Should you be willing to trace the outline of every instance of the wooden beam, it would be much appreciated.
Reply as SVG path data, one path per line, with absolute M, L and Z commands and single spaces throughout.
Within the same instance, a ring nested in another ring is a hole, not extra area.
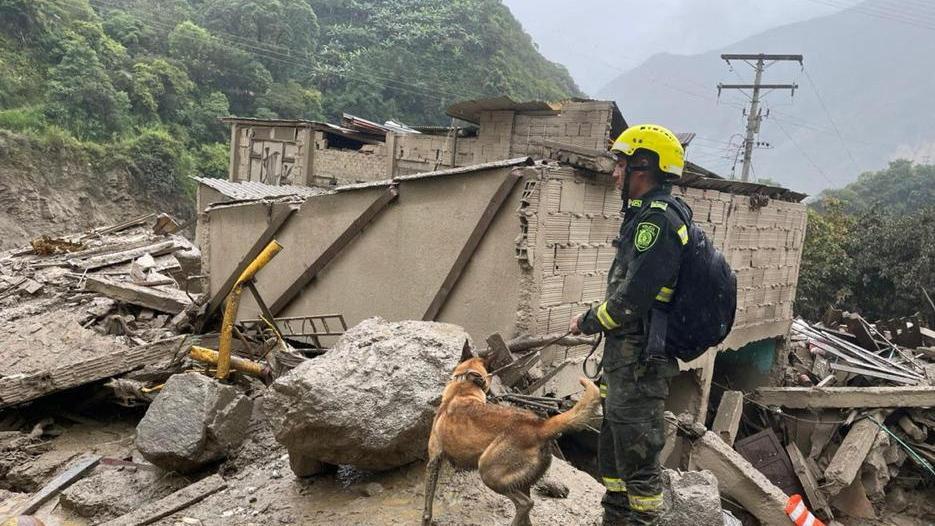
M 214 474 L 154 502 L 150 502 L 141 506 L 127 514 L 107 522 L 101 526 L 143 526 L 154 523 L 177 512 L 195 504 L 216 493 L 226 488 L 227 484 L 221 476 Z
M 836 387 L 820 388 L 796 387 L 758 388 L 753 399 L 762 404 L 792 408 L 884 408 L 915 407 L 935 407 L 935 386 L 913 386 L 911 387 Z
M 184 292 L 177 290 L 166 290 L 125 282 L 121 282 L 98 276 L 87 276 L 84 289 L 97 292 L 119 301 L 152 309 L 158 311 L 173 314 L 177 314 L 184 310 L 191 302 Z
M 392 202 L 399 196 L 397 186 L 391 186 L 379 197 L 357 218 L 340 235 L 273 303 L 269 310 L 275 316 L 279 316 L 315 278 L 329 264 Z
M 142 346 L 119 350 L 83 361 L 27 374 L 9 376 L 0 378 L 0 409 L 8 407 L 39 398 L 46 395 L 125 373 L 148 364 L 154 364 L 172 358 L 178 350 L 185 336 L 179 336 Z
M 134 260 L 147 254 L 154 256 L 158 256 L 166 254 L 182 248 L 182 245 L 172 240 L 168 240 L 123 251 L 95 256 L 82 260 L 73 258 L 69 260 L 69 264 L 81 270 L 92 270 Z
M 250 248 L 224 283 L 215 293 L 207 305 L 199 331 L 202 332 L 204 328 L 212 319 L 232 289 L 238 278 L 249 265 L 275 237 L 288 221 L 300 207 L 299 205 L 290 205 L 274 216 L 267 227 Z
M 81 457 L 70 465 L 65 470 L 43 486 L 41 490 L 36 493 L 13 513 L 12 516 L 26 515 L 34 513 L 40 506 L 77 481 L 98 464 L 102 457 L 99 455 L 88 454 Z
M 786 450 L 789 455 L 794 470 L 804 490 L 812 509 L 820 511 L 824 514 L 826 519 L 834 519 L 831 508 L 821 492 L 817 481 L 811 470 L 808 466 L 807 462 L 803 454 L 796 444 L 793 442 L 786 446 Z
M 595 337 L 591 336 L 567 336 L 563 337 L 558 333 L 540 335 L 530 336 L 521 336 L 511 340 L 506 344 L 511 352 L 520 352 L 542 346 L 548 344 L 569 347 L 580 345 L 593 345 L 595 341 Z
M 495 192 L 460 252 L 436 294 L 422 318 L 423 321 L 435 321 L 462 274 L 500 209 L 517 183 L 523 177 L 523 172 L 518 170 L 512 170 Z

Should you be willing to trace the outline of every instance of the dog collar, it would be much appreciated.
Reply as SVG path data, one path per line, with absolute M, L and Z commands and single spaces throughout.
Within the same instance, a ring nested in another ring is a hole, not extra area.
M 481 388 L 486 393 L 489 389 L 485 376 L 477 371 L 470 370 L 462 374 L 452 376 L 452 380 L 470 382 Z

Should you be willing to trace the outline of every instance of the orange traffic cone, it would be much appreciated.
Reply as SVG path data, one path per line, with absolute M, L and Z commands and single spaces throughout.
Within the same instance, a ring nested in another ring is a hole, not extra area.
M 785 508 L 785 512 L 796 526 L 825 526 L 825 524 L 814 516 L 806 507 L 802 497 L 797 494 L 790 497 Z

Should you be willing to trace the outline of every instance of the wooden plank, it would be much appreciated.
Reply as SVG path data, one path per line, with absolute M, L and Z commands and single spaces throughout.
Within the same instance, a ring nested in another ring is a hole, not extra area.
M 115 376 L 148 364 L 153 364 L 173 357 L 185 336 L 179 336 L 173 338 L 159 341 L 146 345 L 125 349 L 102 355 L 83 361 L 33 373 L 9 376 L 0 378 L 0 409 L 26 402 L 56 392 Z
M 725 391 L 722 396 L 711 430 L 725 441 L 729 445 L 733 446 L 735 440 L 738 432 L 741 419 L 743 413 L 744 393 L 739 391 Z
M 804 490 L 809 503 L 812 509 L 820 511 L 824 514 L 826 519 L 833 519 L 832 511 L 819 488 L 818 482 L 809 467 L 803 454 L 796 444 L 793 442 L 786 446 L 786 450 L 792 463 L 795 472 Z
M 101 526 L 143 526 L 154 523 L 177 512 L 195 504 L 216 493 L 226 488 L 227 484 L 221 476 L 214 474 L 154 502 L 147 503 L 125 515 L 107 522 Z
M 541 353 L 537 351 L 531 352 L 517 359 L 505 367 L 501 368 L 496 374 L 507 388 L 511 387 L 519 381 L 528 370 L 538 363 L 541 357 Z
M 69 264 L 81 270 L 92 270 L 134 260 L 147 254 L 157 256 L 166 254 L 182 248 L 180 244 L 173 240 L 169 240 L 132 249 L 114 253 L 105 254 L 88 258 L 83 260 L 69 259 Z
M 81 457 L 49 482 L 13 513 L 12 516 L 33 514 L 43 504 L 84 476 L 89 471 L 95 467 L 100 461 L 102 457 L 99 455 L 88 454 Z
M 290 305 L 306 286 L 310 284 L 324 268 L 350 244 L 363 230 L 371 222 L 392 202 L 399 196 L 396 186 L 391 186 L 379 197 L 357 218 L 347 228 L 273 303 L 270 307 L 270 311 L 276 317 Z
M 593 345 L 595 341 L 595 337 L 591 336 L 573 336 L 569 335 L 564 337 L 557 332 L 552 334 L 530 336 L 521 336 L 508 341 L 507 346 L 511 352 L 519 352 L 543 346 L 547 344 L 552 345 L 558 345 L 567 347 L 571 347 L 579 345 Z
M 184 292 L 177 290 L 172 291 L 133 284 L 126 282 L 121 282 L 98 276 L 87 276 L 84 289 L 103 294 L 113 299 L 167 313 L 177 314 L 185 309 L 191 302 Z
M 432 321 L 436 320 L 449 295 L 453 290 L 470 260 L 489 228 L 497 214 L 515 186 L 522 177 L 522 171 L 512 170 L 495 192 L 467 240 L 422 318 L 423 321 Z
M 235 268 L 221 287 L 216 291 L 207 305 L 199 331 L 202 332 L 204 327 L 210 321 L 232 289 L 238 278 L 249 265 L 275 237 L 288 221 L 300 207 L 299 205 L 290 205 L 274 216 L 265 230 L 260 235 Z
M 915 386 L 903 387 L 838 387 L 816 388 L 803 387 L 759 388 L 754 395 L 757 402 L 764 404 L 792 408 L 862 408 L 935 407 L 935 386 Z

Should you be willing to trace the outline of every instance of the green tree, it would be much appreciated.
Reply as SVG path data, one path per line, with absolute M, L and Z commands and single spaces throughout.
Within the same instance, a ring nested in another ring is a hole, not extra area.
M 281 82 L 290 79 L 307 79 L 319 31 L 317 17 L 306 0 L 213 0 L 206 3 L 201 19 L 205 27 L 235 42 L 249 41 L 249 45 L 256 48 L 258 58 L 272 74 L 274 79 Z
M 73 35 L 63 40 L 62 46 L 64 54 L 60 62 L 50 70 L 46 92 L 48 101 L 47 113 L 51 121 L 72 131 L 78 138 L 105 139 L 121 131 L 126 126 L 129 107 L 129 99 L 126 93 L 115 89 L 97 54 L 84 39 L 77 35 Z
M 147 62 L 139 62 L 133 65 L 131 78 L 128 92 L 134 112 L 147 120 L 160 119 L 164 122 L 176 122 L 181 118 L 184 110 L 190 102 L 190 96 L 194 90 L 194 84 L 189 78 L 186 72 L 163 59 L 155 59 Z
M 797 314 L 809 319 L 818 319 L 828 306 L 841 306 L 852 298 L 853 264 L 849 250 L 848 238 L 853 232 L 853 220 L 845 214 L 841 203 L 830 201 L 824 204 L 826 212 L 822 214 L 812 208 L 807 211 L 807 227 L 804 243 L 796 298 L 794 307 Z
M 230 115 L 230 106 L 227 98 L 222 92 L 212 92 L 202 97 L 190 106 L 186 114 L 184 121 L 188 127 L 190 138 L 197 144 L 224 141 L 228 139 L 228 128 L 217 118 Z
M 883 213 L 879 210 L 873 210 L 861 216 L 854 226 L 847 242 L 847 249 L 851 256 L 855 270 L 852 288 L 853 292 L 852 307 L 864 313 L 867 318 L 874 319 L 908 316 L 928 308 L 922 293 L 923 287 L 930 291 L 935 290 L 935 201 L 926 206 L 906 213 Z
M 892 161 L 886 170 L 862 173 L 857 180 L 841 189 L 827 190 L 818 197 L 822 198 L 827 197 L 843 203 L 846 211 L 851 214 L 861 214 L 875 207 L 886 213 L 908 213 L 935 202 L 935 165 L 920 165 L 904 159 Z M 815 207 L 821 211 L 823 199 L 819 199 Z
M 283 84 L 273 84 L 268 92 L 257 99 L 258 111 L 267 110 L 272 114 L 280 118 L 319 120 L 323 119 L 321 93 L 314 89 L 305 88 L 296 81 L 289 81 Z
M 221 91 L 226 95 L 235 111 L 249 113 L 254 109 L 254 100 L 256 95 L 266 93 L 272 83 L 270 74 L 263 65 L 253 59 L 251 55 L 217 38 L 204 29 L 191 22 L 183 22 L 169 36 L 169 54 L 184 64 L 190 77 L 198 86 L 207 91 Z

